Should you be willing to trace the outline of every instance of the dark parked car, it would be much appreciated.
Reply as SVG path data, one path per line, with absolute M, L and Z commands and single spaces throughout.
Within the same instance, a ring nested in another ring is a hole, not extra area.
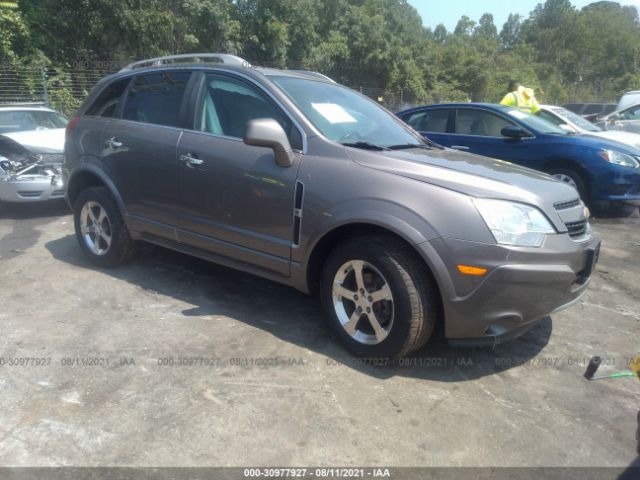
M 64 167 L 77 238 L 85 255 L 100 267 L 115 266 L 131 256 L 135 240 L 147 241 L 271 279 L 321 296 L 329 322 L 345 345 L 358 356 L 395 357 L 419 348 L 429 339 L 437 322 L 444 321 L 445 336 L 460 343 L 494 344 L 522 333 L 553 312 L 577 300 L 585 291 L 598 256 L 599 240 L 592 238 L 584 206 L 574 189 L 526 168 L 436 147 L 371 100 L 318 74 L 251 67 L 238 57 L 212 54 L 150 60 L 134 65 L 100 82 L 68 125 Z
M 601 117 L 606 115 L 616 110 L 616 103 L 570 103 L 563 105 L 564 108 L 581 116 L 592 122 L 594 122 Z
M 508 161 L 547 173 L 575 188 L 586 202 L 597 205 L 613 203 L 624 213 L 632 213 L 640 203 L 640 149 L 614 141 L 585 135 L 579 135 L 556 126 L 538 117 L 513 108 L 490 104 L 470 104 L 466 103 L 424 106 L 402 112 L 397 115 L 430 140 L 450 148 Z

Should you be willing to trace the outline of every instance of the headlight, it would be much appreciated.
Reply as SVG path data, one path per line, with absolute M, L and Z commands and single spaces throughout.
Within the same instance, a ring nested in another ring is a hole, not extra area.
M 555 233 L 555 230 L 548 220 L 537 208 L 524 204 L 508 201 L 488 199 L 474 199 L 475 206 L 492 233 L 497 243 L 506 245 L 540 247 L 546 234 Z
M 628 167 L 636 168 L 640 168 L 640 161 L 632 156 L 630 155 L 619 152 L 612 150 L 603 150 L 598 153 L 603 159 L 610 163 Z

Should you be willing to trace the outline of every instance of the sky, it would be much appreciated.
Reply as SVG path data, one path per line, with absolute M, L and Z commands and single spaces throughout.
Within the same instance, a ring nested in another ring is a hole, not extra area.
M 425 26 L 433 28 L 440 23 L 444 24 L 451 32 L 462 15 L 466 15 L 477 22 L 483 13 L 492 13 L 499 32 L 510 13 L 517 13 L 526 18 L 539 2 L 544 4 L 544 0 L 408 0 L 418 11 L 422 18 Z M 593 0 L 572 0 L 573 5 L 579 8 L 583 7 L 593 2 Z M 619 0 L 618 4 L 633 5 L 640 9 L 640 0 Z

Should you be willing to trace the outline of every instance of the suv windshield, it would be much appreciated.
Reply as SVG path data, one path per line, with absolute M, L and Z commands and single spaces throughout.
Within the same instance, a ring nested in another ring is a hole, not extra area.
M 367 146 L 385 148 L 402 145 L 428 145 L 425 141 L 418 136 L 414 135 L 390 114 L 374 102 L 347 88 L 339 85 L 310 80 L 288 77 L 274 77 L 273 80 L 289 97 L 316 128 L 328 139 L 340 143 L 367 148 Z
M 575 114 L 575 113 L 563 108 L 553 108 L 552 111 L 573 123 L 580 128 L 584 130 L 594 132 L 601 131 L 601 129 L 595 125 L 579 115 Z
M 32 110 L 9 110 L 7 111 L 0 111 L 0 134 L 24 131 L 65 128 L 69 121 L 63 116 L 55 112 Z
M 517 120 L 527 128 L 535 131 L 541 134 L 560 135 L 566 136 L 571 134 L 571 133 L 535 115 L 530 114 L 514 108 L 512 109 L 505 109 L 505 113 L 511 117 Z

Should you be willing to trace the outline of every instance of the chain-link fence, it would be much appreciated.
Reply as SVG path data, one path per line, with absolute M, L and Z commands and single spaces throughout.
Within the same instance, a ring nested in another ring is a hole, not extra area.
M 0 104 L 23 103 L 43 103 L 68 115 L 72 115 L 96 83 L 104 76 L 117 71 L 125 65 L 112 62 L 81 62 L 71 67 L 54 67 L 26 65 L 0 65 Z M 419 98 L 402 88 L 390 91 L 381 88 L 358 85 L 348 85 L 353 89 L 378 102 L 393 112 L 419 105 L 452 101 L 457 99 L 434 95 L 428 98 Z

